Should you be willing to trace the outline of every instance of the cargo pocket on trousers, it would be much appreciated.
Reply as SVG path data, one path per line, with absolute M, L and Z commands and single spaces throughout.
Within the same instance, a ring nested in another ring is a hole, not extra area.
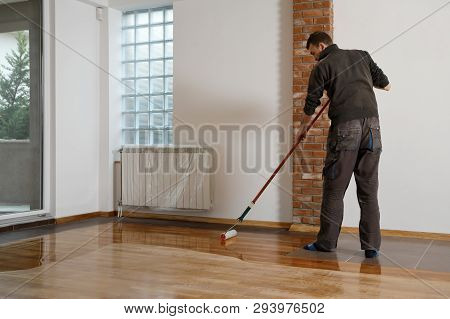
M 372 151 L 381 151 L 382 149 L 382 143 L 381 138 L 380 127 L 376 126 L 372 126 L 374 127 L 369 127 L 369 132 L 370 136 L 369 137 L 369 149 Z
M 325 160 L 322 176 L 326 178 L 331 180 L 336 178 L 337 174 L 338 174 L 336 166 L 336 163 L 338 159 L 338 154 L 334 153 L 335 152 L 330 152 Z
M 344 151 L 348 150 L 352 151 L 357 150 L 359 149 L 359 145 L 361 133 L 361 129 L 352 129 L 340 130 L 337 135 L 337 138 L 335 150 L 338 151 Z

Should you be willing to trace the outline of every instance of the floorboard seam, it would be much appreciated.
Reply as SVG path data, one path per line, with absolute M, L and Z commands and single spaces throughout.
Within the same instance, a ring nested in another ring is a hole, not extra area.
M 428 246 L 427 246 L 425 250 L 419 259 L 414 268 L 414 269 L 418 269 L 417 268 L 423 259 L 430 248 L 432 244 L 434 241 L 435 240 L 431 240 Z
M 352 259 L 352 258 L 356 256 L 354 255 L 350 256 L 347 260 L 346 259 L 344 263 L 346 263 Z

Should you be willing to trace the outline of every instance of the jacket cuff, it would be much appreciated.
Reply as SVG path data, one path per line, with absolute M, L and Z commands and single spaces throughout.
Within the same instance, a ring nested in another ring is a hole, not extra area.
M 387 86 L 390 83 L 387 77 L 385 76 L 382 78 L 381 78 L 378 84 L 379 86 L 379 88 L 383 88 Z

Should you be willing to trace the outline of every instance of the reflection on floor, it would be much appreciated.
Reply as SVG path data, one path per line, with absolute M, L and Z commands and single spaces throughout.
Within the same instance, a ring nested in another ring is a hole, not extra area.
M 450 294 L 450 242 L 404 238 L 384 237 L 381 257 L 371 260 L 364 259 L 359 247 L 358 239 L 348 234 L 341 234 L 338 250 L 334 253 L 309 252 L 299 248 L 315 239 L 313 234 L 292 232 L 282 229 L 273 229 L 239 226 L 237 237 L 221 244 L 219 234 L 228 227 L 224 225 L 128 218 L 118 220 L 114 218 L 98 218 L 91 220 L 61 225 L 49 225 L 26 230 L 0 233 L 0 296 L 11 298 L 336 298 L 447 298 Z

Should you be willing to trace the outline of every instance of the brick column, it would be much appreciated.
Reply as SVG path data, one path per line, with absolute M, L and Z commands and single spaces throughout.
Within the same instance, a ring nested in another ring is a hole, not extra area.
M 324 160 L 326 153 L 326 141 L 330 122 L 327 114 L 323 114 L 310 131 L 306 139 L 294 153 L 293 164 L 293 222 L 297 223 L 319 225 L 320 208 L 322 197 L 322 172 Z M 306 49 L 306 42 L 310 33 L 317 31 L 324 31 L 332 35 L 333 25 L 333 16 L 332 1 L 297 0 L 293 0 L 294 16 L 294 30 L 293 34 L 294 48 L 293 79 L 293 124 L 297 135 L 302 123 L 302 119 L 309 76 L 315 62 L 313 58 Z

